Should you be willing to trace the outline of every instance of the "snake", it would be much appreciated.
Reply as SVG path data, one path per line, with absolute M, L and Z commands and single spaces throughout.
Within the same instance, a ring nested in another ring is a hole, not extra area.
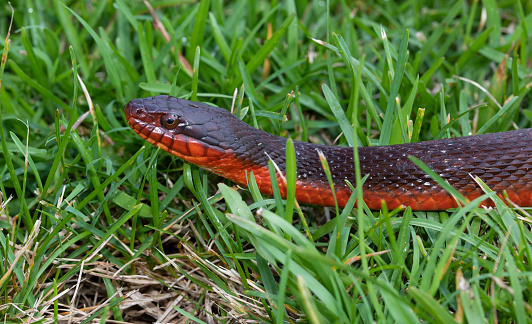
M 459 207 L 461 203 L 414 163 L 408 156 L 417 157 L 468 200 L 472 201 L 485 193 L 475 178 L 479 178 L 506 203 L 524 207 L 532 207 L 532 129 L 519 129 L 510 131 L 402 144 L 362 147 L 357 148 L 361 175 L 366 178 L 362 185 L 363 201 L 370 209 L 378 210 L 385 206 L 390 209 L 411 207 L 415 211 L 445 210 Z M 272 161 L 278 170 L 275 175 L 281 196 L 286 199 L 287 189 L 285 178 L 287 138 L 274 135 L 249 125 L 227 110 L 204 103 L 196 102 L 165 95 L 131 100 L 124 109 L 126 119 L 130 127 L 146 141 L 192 164 L 228 179 L 241 186 L 248 187 L 248 177 L 253 175 L 261 194 L 274 195 L 267 162 Z M 353 187 L 356 183 L 353 147 L 321 145 L 293 140 L 296 160 L 296 180 L 295 197 L 299 203 L 321 206 L 345 206 L 353 193 Z M 326 158 L 330 169 L 331 185 L 320 161 L 319 152 Z M 496 204 L 488 197 L 479 206 L 491 207 Z

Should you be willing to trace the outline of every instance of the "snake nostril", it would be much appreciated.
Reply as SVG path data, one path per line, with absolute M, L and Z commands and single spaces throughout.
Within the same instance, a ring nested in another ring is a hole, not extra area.
M 146 113 L 144 109 L 137 109 L 136 112 L 137 117 L 138 117 L 142 118 L 146 116 Z

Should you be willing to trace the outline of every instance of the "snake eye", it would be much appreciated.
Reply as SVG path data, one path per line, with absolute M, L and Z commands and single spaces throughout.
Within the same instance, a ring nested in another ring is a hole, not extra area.
M 161 116 L 161 125 L 167 129 L 173 129 L 178 125 L 179 121 L 179 117 L 175 114 L 168 114 L 170 115 L 165 115 Z

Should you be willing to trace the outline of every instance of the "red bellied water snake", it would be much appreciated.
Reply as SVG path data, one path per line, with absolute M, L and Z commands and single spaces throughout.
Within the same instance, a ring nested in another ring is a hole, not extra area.
M 504 190 L 512 202 L 522 207 L 532 206 L 532 128 L 505 132 L 387 146 L 359 147 L 359 154 L 362 176 L 368 175 L 363 187 L 364 200 L 370 209 L 381 209 L 383 200 L 390 209 L 400 206 L 410 206 L 414 210 L 443 210 L 458 206 L 456 200 L 408 159 L 409 155 L 417 157 L 431 168 L 469 200 L 473 200 L 484 193 L 472 177 L 478 176 L 502 198 Z M 246 173 L 253 172 L 260 191 L 267 194 L 273 194 L 267 163 L 271 158 L 284 173 L 285 166 L 285 148 L 287 139 L 264 132 L 248 125 L 226 110 L 205 104 L 167 96 L 157 96 L 133 100 L 126 105 L 125 114 L 130 127 L 145 140 L 184 160 L 245 186 L 247 185 Z M 296 198 L 299 202 L 317 205 L 334 206 L 332 192 L 316 151 L 321 150 L 328 161 L 330 167 L 338 204 L 344 206 L 352 193 L 345 180 L 355 184 L 353 149 L 348 147 L 317 145 L 294 140 L 297 164 Z M 279 190 L 286 197 L 286 186 L 278 175 Z M 493 201 L 485 200 L 483 206 L 493 206 Z

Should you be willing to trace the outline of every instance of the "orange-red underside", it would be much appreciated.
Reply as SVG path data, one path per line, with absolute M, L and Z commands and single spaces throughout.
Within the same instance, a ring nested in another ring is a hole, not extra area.
M 410 207 L 414 210 L 444 210 L 458 207 L 457 199 L 439 187 L 434 190 L 425 190 L 421 192 L 412 192 L 402 188 L 386 188 L 379 190 L 364 188 L 363 193 L 363 200 L 370 209 L 382 209 L 383 203 L 389 210 L 401 207 Z M 215 158 L 206 157 L 200 158 L 181 156 L 184 160 L 200 166 L 243 186 L 247 186 L 246 174 L 253 174 L 259 189 L 264 194 L 273 195 L 272 185 L 268 169 L 257 165 L 250 166 L 242 163 L 232 154 L 226 153 Z M 319 186 L 313 183 L 307 183 L 299 179 L 296 183 L 296 198 L 299 203 L 324 206 L 336 206 L 330 186 Z M 532 206 L 532 184 L 522 188 L 505 191 L 510 201 L 521 206 Z M 340 185 L 335 188 L 337 204 L 341 207 L 345 206 L 352 194 L 352 190 L 348 187 Z M 286 198 L 287 191 L 284 177 L 277 172 L 277 180 L 282 197 Z M 472 201 L 485 193 L 480 188 L 468 193 L 462 193 L 468 201 Z M 482 201 L 481 206 L 492 207 L 495 203 L 490 199 Z M 496 195 L 506 201 L 503 192 Z M 168 151 L 178 156 L 175 152 Z

